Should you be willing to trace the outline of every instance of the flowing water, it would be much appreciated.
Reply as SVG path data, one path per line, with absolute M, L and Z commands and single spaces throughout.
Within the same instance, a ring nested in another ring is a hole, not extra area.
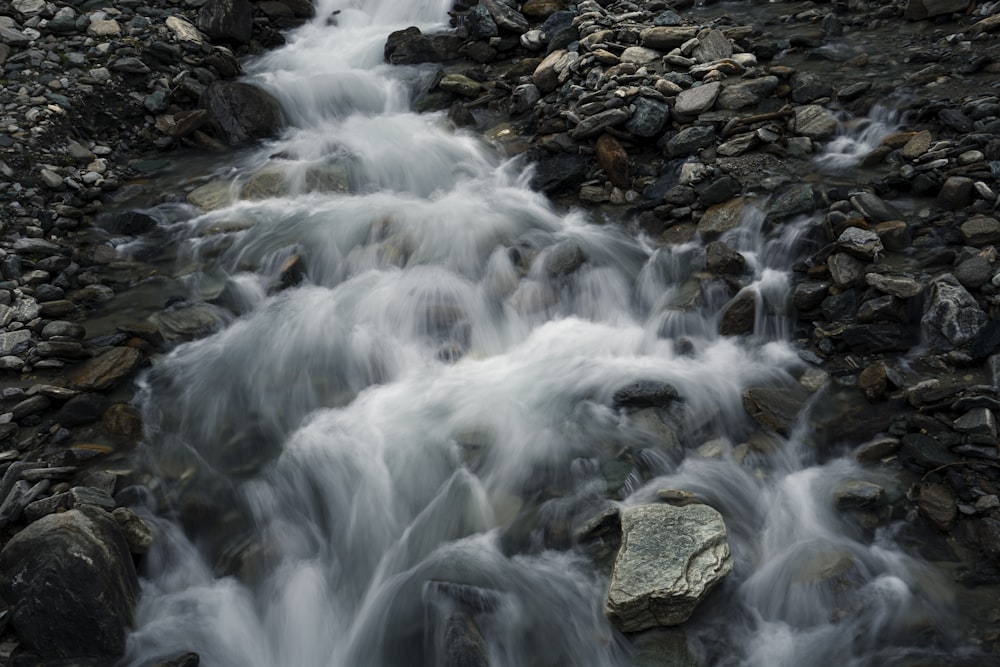
M 795 352 L 785 311 L 792 263 L 811 250 L 808 218 L 775 227 L 756 211 L 725 239 L 748 259 L 759 313 L 753 336 L 718 337 L 720 309 L 734 294 L 727 284 L 706 278 L 700 244 L 655 248 L 611 223 L 559 210 L 528 189 L 525 165 L 500 159 L 474 137 L 452 132 L 442 116 L 409 114 L 407 101 L 429 71 L 382 64 L 386 34 L 415 23 L 428 28 L 446 21 L 450 0 L 323 0 L 316 21 L 293 34 L 288 46 L 252 64 L 252 76 L 281 99 L 293 122 L 284 138 L 242 156 L 229 173 L 236 183 L 262 167 L 279 165 L 293 188 L 288 196 L 245 201 L 202 215 L 177 205 L 157 212 L 191 267 L 185 285 L 223 325 L 216 333 L 175 348 L 146 376 L 141 397 L 148 429 L 150 505 L 168 508 L 155 522 L 161 537 L 146 562 L 140 608 L 125 663 L 138 666 L 191 650 L 209 667 L 445 665 L 457 615 L 494 665 L 907 665 L 954 640 L 950 592 L 940 575 L 894 546 L 892 523 L 867 528 L 835 508 L 834 491 L 848 479 L 879 482 L 890 496 L 904 492 L 892 477 L 853 463 L 850 440 L 818 448 L 808 410 L 787 437 L 760 438 L 740 401 L 746 387 L 794 387 L 811 373 Z M 626 639 L 603 616 L 608 570 L 576 534 L 611 502 L 648 503 L 664 488 L 688 490 L 723 514 L 737 566 L 677 637 L 664 631 Z M 637 380 L 668 381 L 684 399 L 666 410 L 623 411 L 612 406 L 614 391 Z M 296 288 L 275 290 L 282 264 L 295 256 L 305 263 L 307 279 Z M 339 174 L 350 193 L 309 191 L 310 174 Z M 833 151 L 838 167 L 859 151 L 845 143 Z M 829 403 L 831 389 L 819 389 L 812 404 Z

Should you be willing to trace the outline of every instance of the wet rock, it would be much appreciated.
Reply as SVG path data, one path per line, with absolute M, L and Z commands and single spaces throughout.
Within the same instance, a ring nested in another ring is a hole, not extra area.
M 665 145 L 666 154 L 670 157 L 679 157 L 693 154 L 699 150 L 713 145 L 715 140 L 715 129 L 710 125 L 699 126 L 699 125 L 683 128 L 668 140 Z
M 464 24 L 468 32 L 470 40 L 482 40 L 499 35 L 498 26 L 484 5 L 480 4 L 473 7 L 464 17 Z
M 718 82 L 712 82 L 684 90 L 677 96 L 674 108 L 675 115 L 682 117 L 692 117 L 711 109 L 720 93 L 723 85 Z
M 960 230 L 966 243 L 976 247 L 982 247 L 987 245 L 1000 243 L 1000 221 L 994 218 L 982 217 L 977 217 L 969 220 L 961 225 Z
M 827 79 L 822 78 L 817 74 L 805 72 L 798 72 L 791 77 L 792 97 L 793 101 L 800 104 L 805 104 L 824 97 L 830 97 L 833 92 L 832 87 Z
M 197 653 L 189 652 L 155 664 L 153 667 L 200 667 L 200 657 Z
M 662 130 L 670 116 L 670 109 L 666 103 L 646 97 L 639 97 L 635 102 L 635 110 L 624 127 L 627 131 L 640 138 L 649 138 L 657 136 Z
M 675 387 L 665 382 L 650 380 L 641 380 L 617 389 L 612 396 L 613 405 L 617 408 L 626 408 L 666 407 L 681 398 Z
M 67 401 L 54 416 L 55 421 L 65 427 L 73 427 L 98 421 L 108 405 L 108 400 L 100 394 L 82 393 Z
M 769 208 L 769 212 L 772 217 L 779 220 L 802 214 L 811 213 L 815 206 L 812 185 L 802 184 L 791 188 L 773 199 Z
M 883 253 L 884 249 L 880 239 L 876 232 L 855 227 L 849 227 L 837 238 L 837 246 L 853 256 L 866 261 L 872 261 Z
M 567 239 L 556 244 L 546 255 L 544 265 L 547 272 L 552 275 L 565 275 L 571 273 L 580 267 L 586 260 L 586 255 L 583 249 L 575 239 Z
M 993 269 L 989 260 L 985 257 L 981 255 L 977 255 L 965 260 L 955 267 L 954 276 L 961 284 L 967 288 L 972 289 L 978 288 L 989 282 L 993 276 Z
M 116 507 L 112 512 L 112 516 L 120 529 L 131 554 L 142 555 L 148 552 L 154 538 L 152 530 L 148 524 L 132 510 L 124 507 Z
M 624 632 L 634 632 L 657 626 L 677 625 L 687 620 L 701 601 L 732 569 L 733 562 L 722 517 L 717 511 L 705 505 L 678 507 L 667 505 L 651 505 L 623 509 L 622 514 L 622 544 L 615 562 L 605 611 L 614 624 Z
M 564 153 L 550 157 L 546 157 L 537 163 L 531 184 L 534 189 L 547 194 L 555 194 L 576 187 L 586 178 L 590 163 L 586 156 Z
M 742 291 L 725 306 L 721 315 L 718 330 L 720 335 L 727 336 L 741 335 L 753 332 L 757 310 L 757 296 L 755 291 L 747 289 Z
M 499 0 L 480 0 L 480 4 L 485 7 L 499 28 L 518 34 L 523 33 L 529 29 L 530 25 L 526 17 L 512 7 Z
M 942 186 L 938 194 L 938 200 L 943 207 L 953 210 L 958 210 L 970 204 L 975 199 L 975 194 L 974 181 L 970 178 L 959 176 L 953 176 L 948 178 Z
M 718 29 L 707 28 L 700 31 L 697 36 L 698 44 L 694 48 L 691 55 L 698 63 L 708 63 L 732 57 L 733 53 L 733 46 L 729 39 Z
M 900 452 L 900 456 L 903 461 L 911 463 L 925 470 L 933 470 L 960 460 L 935 438 L 921 433 L 910 433 L 902 438 Z
M 734 250 L 723 242 L 719 241 L 712 241 L 706 247 L 706 269 L 714 273 L 721 274 L 740 274 L 746 269 L 746 261 L 742 254 Z
M 795 388 L 779 388 L 755 387 L 744 390 L 742 396 L 744 409 L 764 428 L 786 436 L 789 435 L 791 427 L 797 420 L 798 416 L 808 397 L 803 389 Z
M 838 122 L 835 116 L 820 105 L 807 105 L 796 108 L 793 117 L 793 125 L 796 132 L 800 135 L 814 139 L 822 139 L 827 138 L 834 134 L 838 126 Z
M 958 281 L 953 275 L 945 275 L 932 282 L 921 323 L 923 330 L 928 342 L 934 350 L 947 351 L 970 342 L 979 332 L 987 322 L 987 317 L 975 299 Z
M 856 509 L 877 504 L 881 501 L 884 495 L 884 489 L 879 485 L 862 480 L 847 480 L 837 486 L 834 492 L 834 499 L 838 509 L 844 510 L 849 509 Z
M 924 483 L 920 485 L 917 504 L 922 515 L 926 517 L 935 527 L 942 531 L 949 531 L 956 525 L 958 517 L 958 509 L 956 499 L 951 489 L 943 484 L 933 483 Z
M 828 266 L 832 280 L 836 286 L 843 288 L 855 286 L 861 282 L 865 274 L 866 263 L 846 253 L 839 253 L 830 257 L 828 261 Z
M 981 441 L 985 444 L 996 444 L 997 434 L 996 418 L 990 409 L 982 407 L 970 410 L 954 421 L 954 427 L 958 432 L 972 436 L 976 436 L 977 441 Z
M 679 47 L 696 36 L 698 29 L 694 27 L 682 26 L 656 26 L 644 29 L 640 32 L 640 43 L 644 46 L 662 51 L 667 51 Z
M 738 197 L 731 200 L 711 207 L 706 210 L 698 223 L 698 232 L 704 236 L 714 236 L 722 234 L 736 228 L 741 224 L 748 202 L 743 198 Z
M 851 197 L 851 202 L 857 210 L 863 214 L 867 219 L 876 222 L 895 221 L 903 219 L 902 214 L 894 207 L 873 193 L 867 192 L 863 192 Z
M 699 183 L 696 187 L 696 191 L 698 195 L 698 199 L 703 206 L 710 206 L 727 201 L 738 195 L 742 192 L 742 185 L 733 177 L 727 175 L 712 181 Z
M 631 184 L 629 173 L 629 158 L 627 153 L 618 141 L 610 135 L 604 134 L 597 140 L 595 147 L 595 157 L 598 164 L 604 171 L 612 184 L 620 188 L 628 188 Z
M 886 294 L 905 299 L 913 297 L 919 294 L 923 291 L 922 285 L 912 278 L 905 276 L 897 276 L 893 275 L 876 273 L 872 272 L 865 275 L 865 280 L 868 285 Z
M 904 18 L 911 20 L 921 20 L 941 15 L 959 12 L 965 12 L 969 6 L 968 0 L 907 0 L 906 6 L 904 12 Z
M 231 146 L 236 146 L 253 140 L 274 136 L 284 124 L 284 116 L 278 101 L 267 92 L 255 86 L 240 82 L 215 81 L 206 88 L 202 103 L 223 140 Z
M 244 44 L 249 42 L 252 34 L 252 6 L 248 0 L 210 0 L 201 7 L 198 16 L 198 28 L 213 40 L 228 41 Z
M 105 391 L 119 384 L 137 371 L 143 362 L 143 354 L 138 350 L 131 347 L 115 347 L 82 365 L 70 380 L 70 386 L 75 389 L 86 392 L 93 391 Z
M 100 510 L 82 509 L 48 515 L 31 524 L 8 542 L 0 554 L 1 590 L 5 601 L 13 607 L 11 619 L 20 641 L 42 659 L 103 658 L 112 662 L 124 652 L 126 629 L 132 622 L 138 589 L 138 581 L 126 543 L 117 524 L 107 513 Z
M 571 133 L 571 137 L 576 140 L 582 140 L 591 138 L 600 134 L 608 129 L 623 124 L 630 116 L 628 110 L 620 108 L 616 109 L 609 109 L 587 117 L 581 120 L 574 130 Z
M 869 401 L 876 402 L 883 399 L 888 387 L 888 382 L 887 369 L 885 363 L 880 361 L 870 365 L 859 374 L 857 383 L 858 387 Z

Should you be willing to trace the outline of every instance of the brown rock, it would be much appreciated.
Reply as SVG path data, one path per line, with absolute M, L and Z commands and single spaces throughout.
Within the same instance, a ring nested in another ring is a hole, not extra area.
M 934 526 L 943 531 L 947 531 L 955 526 L 958 516 L 958 510 L 955 496 L 949 487 L 936 483 L 923 483 L 919 490 L 918 504 L 920 511 Z
M 756 315 L 756 293 L 751 290 L 744 290 L 728 303 L 724 309 L 719 324 L 719 334 L 725 336 L 746 334 L 753 331 Z
M 552 14 L 565 8 L 565 3 L 561 0 L 529 0 L 521 6 L 521 12 L 526 16 L 537 18 L 546 18 Z
M 862 371 L 858 378 L 857 385 L 869 401 L 876 402 L 883 400 L 888 387 L 887 369 L 884 362 L 880 361 L 870 365 Z
M 902 148 L 902 153 L 903 157 L 910 160 L 914 160 L 924 154 L 929 148 L 933 137 L 929 131 L 925 130 L 913 135 Z
M 137 439 L 143 435 L 143 423 L 140 413 L 134 408 L 124 403 L 117 403 L 110 406 L 104 413 L 101 419 L 101 424 L 104 430 L 111 435 L 127 439 Z
M 143 354 L 138 350 L 131 347 L 115 347 L 82 365 L 70 380 L 71 388 L 83 391 L 104 391 L 113 387 L 132 375 L 141 365 L 143 361 Z
M 597 163 L 604 170 L 612 184 L 623 189 L 628 188 L 631 184 L 629 173 L 629 158 L 627 152 L 615 138 L 608 134 L 603 134 L 596 143 L 595 150 Z
M 704 236 L 710 236 L 719 235 L 736 228 L 741 224 L 748 201 L 740 196 L 708 208 L 704 213 L 698 224 L 698 232 Z

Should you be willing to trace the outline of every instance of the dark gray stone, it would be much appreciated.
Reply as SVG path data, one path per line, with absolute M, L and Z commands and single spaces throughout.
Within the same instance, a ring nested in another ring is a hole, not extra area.
M 812 212 L 815 206 L 814 195 L 812 186 L 808 184 L 801 184 L 793 187 L 774 198 L 769 205 L 769 215 L 776 219 L 785 219 L 793 216 Z
M 797 388 L 781 388 L 753 387 L 744 390 L 742 395 L 743 405 L 748 414 L 752 417 L 765 429 L 787 436 L 791 427 L 797 420 L 801 409 L 805 404 L 807 397 L 805 390 Z
M 274 136 L 284 126 L 284 115 L 278 101 L 265 91 L 248 83 L 217 81 L 208 86 L 201 102 L 222 139 L 232 147 L 255 140 Z
M 640 138 L 651 138 L 659 134 L 670 117 L 670 110 L 668 105 L 664 102 L 645 97 L 640 97 L 635 100 L 635 110 L 624 127 L 627 131 Z
M 757 293 L 753 290 L 747 289 L 742 291 L 725 306 L 720 318 L 718 331 L 720 335 L 727 336 L 741 335 L 753 332 L 757 311 Z
M 666 382 L 651 380 L 640 380 L 620 388 L 614 392 L 612 399 L 614 407 L 644 408 L 649 407 L 666 407 L 681 398 L 675 387 Z
M 464 24 L 468 32 L 470 39 L 475 40 L 487 39 L 499 35 L 498 26 L 484 5 L 480 4 L 473 7 L 466 15 L 464 19 Z
M 987 317 L 973 296 L 951 275 L 945 275 L 932 282 L 921 323 L 925 337 L 933 350 L 938 351 L 952 350 L 973 340 L 987 322 Z
M 694 125 L 681 130 L 667 141 L 665 147 L 666 154 L 670 157 L 683 157 L 694 153 L 701 149 L 706 148 L 714 144 L 716 134 L 714 128 L 710 125 Z
M 212 39 L 222 41 L 230 41 L 244 45 L 250 41 L 253 27 L 252 6 L 249 0 L 209 0 L 200 8 L 198 16 L 198 28 Z
M 11 619 L 20 641 L 43 660 L 85 657 L 106 658 L 112 664 L 124 651 L 126 629 L 132 622 L 138 589 L 138 581 L 126 543 L 116 522 L 104 510 L 84 509 L 48 515 L 31 524 L 12 538 L 0 553 L 0 591 L 12 610 Z

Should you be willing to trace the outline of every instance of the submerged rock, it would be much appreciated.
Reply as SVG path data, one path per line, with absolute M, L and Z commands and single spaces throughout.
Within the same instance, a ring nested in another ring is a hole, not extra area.
M 717 511 L 705 505 L 694 504 L 682 507 L 667 505 L 651 505 L 629 508 L 622 511 L 622 544 L 615 562 L 605 611 L 614 624 L 624 632 L 634 632 L 658 626 L 670 626 L 685 622 L 704 598 L 732 569 L 733 562 L 722 517 Z

